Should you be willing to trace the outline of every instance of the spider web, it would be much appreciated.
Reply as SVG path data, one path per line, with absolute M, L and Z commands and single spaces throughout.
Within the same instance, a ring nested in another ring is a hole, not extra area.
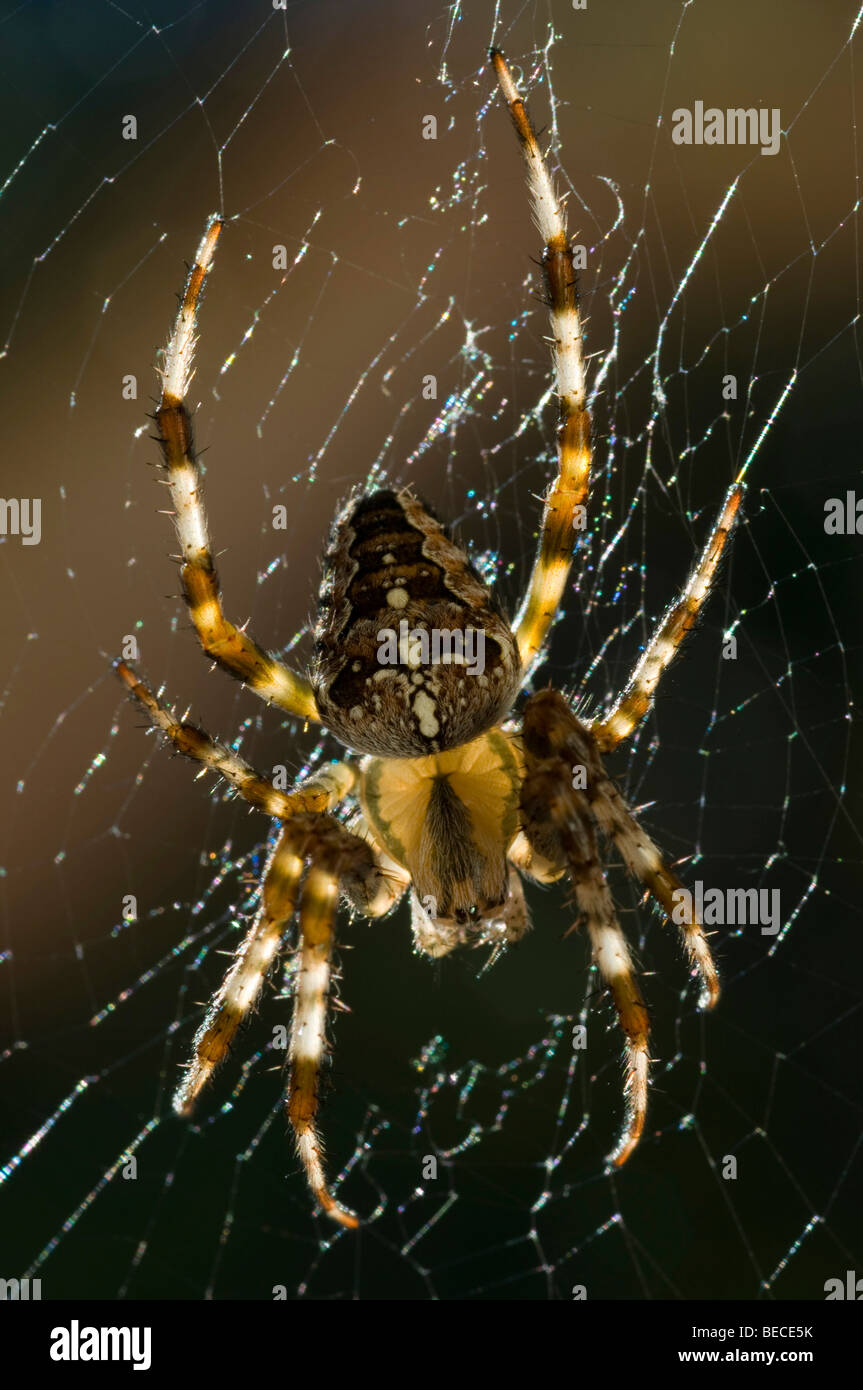
M 41 544 L 5 536 L 2 849 L 3 1151 L 0 1161 L 3 1275 L 38 1275 L 46 1298 L 237 1298 L 566 1299 L 582 1284 L 590 1298 L 822 1298 L 824 1280 L 861 1267 L 860 900 L 859 750 L 852 693 L 859 679 L 860 538 L 824 533 L 824 502 L 856 486 L 861 421 L 857 7 L 730 3 L 621 3 L 579 11 L 562 3 L 338 4 L 10 5 L 3 17 L 3 351 L 6 496 L 42 498 Z M 174 1118 L 169 1100 L 196 1024 L 252 909 L 268 826 L 142 733 L 108 666 L 130 635 L 150 679 L 258 766 L 300 774 L 339 750 L 206 669 L 172 589 L 169 526 L 148 473 L 153 357 L 207 213 L 220 206 L 229 218 L 204 306 L 193 399 L 228 613 L 299 664 L 307 658 L 321 543 L 336 501 L 358 480 L 411 482 L 449 517 L 512 608 L 528 573 L 554 449 L 546 326 L 518 149 L 482 58 L 491 41 L 504 47 L 549 143 L 579 244 L 597 441 L 589 523 L 549 663 L 538 672 L 598 709 L 623 682 L 656 618 L 682 584 L 732 476 L 747 463 L 746 511 L 710 605 L 639 734 L 612 762 L 625 793 L 689 884 L 780 892 L 781 930 L 722 927 L 714 939 L 725 991 L 713 1015 L 701 1016 L 674 936 L 612 862 L 612 890 L 646 978 L 655 1060 L 647 1134 L 624 1171 L 605 1169 L 621 1117 L 619 1036 L 563 891 L 528 888 L 535 930 L 487 973 L 471 954 L 434 966 L 411 955 L 407 916 L 340 924 L 341 1000 L 323 1127 L 340 1196 L 367 1220 L 356 1236 L 316 1218 L 286 1135 L 274 1028 L 287 1020 L 288 969 L 276 976 L 192 1124 Z M 694 102 L 781 110 L 781 149 L 674 145 L 671 113 Z

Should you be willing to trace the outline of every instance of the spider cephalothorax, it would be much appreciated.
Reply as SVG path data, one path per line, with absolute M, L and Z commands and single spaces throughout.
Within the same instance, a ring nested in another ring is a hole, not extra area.
M 436 958 L 464 945 L 501 947 L 521 936 L 529 925 L 520 876 L 548 884 L 566 876 L 587 930 L 595 962 L 625 1034 L 626 1116 L 612 1162 L 623 1163 L 645 1127 L 648 1085 L 648 1014 L 600 859 L 600 840 L 612 845 L 669 918 L 681 885 L 608 776 L 601 759 L 630 736 L 650 707 L 660 678 L 708 597 L 742 494 L 739 478 L 732 486 L 682 592 L 660 620 L 623 691 L 597 720 L 582 721 L 562 694 L 550 689 L 528 696 L 518 720 L 506 719 L 541 654 L 565 592 L 577 532 L 574 522 L 588 495 L 591 455 L 581 333 L 572 253 L 558 199 L 524 106 L 500 52 L 490 55 L 523 148 L 534 215 L 545 244 L 542 264 L 551 320 L 555 382 L 560 404 L 557 472 L 545 500 L 537 554 L 526 595 L 511 626 L 460 548 L 408 489 L 355 492 L 336 519 L 325 563 L 313 669 L 308 678 L 292 670 L 226 617 L 207 528 L 186 395 L 190 378 L 198 301 L 223 225 L 213 216 L 198 250 L 165 357 L 157 425 L 181 548 L 181 581 L 193 623 L 207 656 L 267 701 L 304 720 L 320 722 L 360 759 L 329 763 L 291 792 L 282 791 L 201 728 L 176 717 L 124 661 L 117 674 L 176 749 L 218 773 L 281 827 L 261 885 L 260 906 L 196 1035 L 175 1108 L 188 1114 L 255 1002 L 288 932 L 296 928 L 295 996 L 288 1060 L 288 1113 L 310 1186 L 327 1213 L 349 1227 L 358 1222 L 328 1191 L 317 1124 L 319 1077 L 326 1054 L 327 1013 L 339 893 L 368 918 L 383 916 L 410 890 L 414 940 L 418 951 Z M 683 893 L 682 941 L 705 1008 L 718 998 L 718 979 L 699 919 Z

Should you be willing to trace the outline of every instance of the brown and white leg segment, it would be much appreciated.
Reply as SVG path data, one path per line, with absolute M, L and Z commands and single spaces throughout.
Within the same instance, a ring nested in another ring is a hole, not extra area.
M 603 718 L 594 722 L 591 729 L 601 752 L 611 751 L 632 733 L 651 707 L 659 681 L 694 624 L 705 601 L 710 594 L 722 554 L 735 521 L 743 493 L 743 484 L 735 483 L 726 495 L 721 511 L 706 544 L 679 597 L 665 612 L 633 671 L 626 687 Z
M 348 1227 L 358 1226 L 358 1219 L 334 1200 L 326 1184 L 323 1165 L 323 1146 L 317 1127 L 320 1075 L 327 1052 L 326 1031 L 335 920 L 341 886 L 353 898 L 360 896 L 369 905 L 382 907 L 387 898 L 385 885 L 386 871 L 367 842 L 330 817 L 300 816 L 291 821 L 291 831 L 303 835 L 301 853 L 311 864 L 301 890 L 299 914 L 300 938 L 289 1055 L 288 1114 L 295 1133 L 297 1149 L 312 1191 L 326 1213 Z
M 227 619 L 222 608 L 221 593 L 206 522 L 201 479 L 195 455 L 192 426 L 185 399 L 193 373 L 197 307 L 204 281 L 211 267 L 223 220 L 215 215 L 208 223 L 189 276 L 174 328 L 165 351 L 160 404 L 155 416 L 174 509 L 173 513 L 181 550 L 181 578 L 184 595 L 202 647 L 214 661 L 254 690 L 261 698 L 303 718 L 317 720 L 319 716 L 311 686 Z
M 190 1114 L 198 1096 L 216 1069 L 226 1058 L 240 1025 L 257 1004 L 264 982 L 279 949 L 283 934 L 294 912 L 299 884 L 303 869 L 303 860 L 295 845 L 296 832 L 290 824 L 283 828 L 265 874 L 260 910 L 235 956 L 235 960 L 213 1000 L 193 1042 L 193 1056 L 184 1079 L 174 1097 L 174 1110 L 183 1115 Z
M 603 774 L 590 789 L 591 810 L 603 833 L 614 841 L 631 873 L 643 882 L 671 921 L 680 927 L 682 942 L 692 969 L 702 982 L 698 1005 L 703 1009 L 712 1008 L 719 998 L 720 988 L 717 970 L 702 925 L 694 908 L 691 894 L 685 891 L 682 883 L 663 859 L 657 847 L 634 817 L 614 784 Z
M 644 1127 L 647 1109 L 649 1057 L 648 1052 L 649 1016 L 636 980 L 629 947 L 617 920 L 610 893 L 597 860 L 585 865 L 573 865 L 572 874 L 578 903 L 585 915 L 597 967 L 603 981 L 611 993 L 620 1025 L 626 1037 L 624 1060 L 625 1073 L 624 1088 L 626 1111 L 619 1141 L 608 1160 L 618 1167 L 626 1161 L 640 1140 Z
M 573 256 L 562 207 L 521 96 L 501 52 L 493 49 L 490 55 L 502 93 L 507 101 L 525 160 L 528 187 L 534 217 L 544 244 L 542 264 L 551 324 L 553 366 L 560 413 L 558 432 L 558 475 L 546 497 L 538 550 L 529 585 L 513 626 L 523 667 L 528 672 L 540 653 L 564 592 L 578 533 L 578 510 L 587 496 L 591 465 L 590 418 L 586 406 L 585 365 Z
M 208 734 L 199 726 L 185 720 L 178 720 L 173 710 L 163 703 L 129 663 L 118 661 L 113 664 L 119 678 L 156 727 L 160 729 L 177 751 L 215 772 L 231 785 L 249 803 L 273 818 L 285 819 L 299 811 L 329 811 L 350 792 L 356 780 L 356 773 L 346 763 L 332 763 L 323 768 L 293 793 L 281 791 L 232 750 Z
M 632 959 L 600 864 L 597 842 L 585 793 L 572 787 L 569 769 L 557 757 L 539 758 L 531 752 L 526 738 L 526 774 L 521 793 L 521 810 L 526 836 L 543 857 L 563 859 L 569 869 L 577 901 L 587 921 L 595 963 L 612 996 L 621 1029 L 626 1037 L 624 1057 L 626 1113 L 620 1139 L 608 1160 L 616 1165 L 624 1163 L 636 1146 L 643 1131 L 647 1109 L 649 1017 L 634 972 Z
M 289 1054 L 290 1076 L 288 1102 L 288 1113 L 295 1135 L 297 1148 L 311 1190 L 326 1213 L 347 1227 L 356 1228 L 359 1223 L 355 1215 L 338 1204 L 329 1191 L 323 1167 L 323 1145 L 317 1126 L 321 1066 L 327 1053 L 326 1031 L 335 917 L 339 897 L 338 878 L 331 868 L 319 865 L 311 868 L 303 887 L 300 915 L 301 941 Z
M 264 879 L 261 907 L 197 1033 L 187 1074 L 174 1099 L 176 1111 L 189 1115 L 200 1092 L 228 1053 L 241 1023 L 257 1003 L 265 979 L 299 900 L 299 955 L 289 1053 L 288 1113 L 295 1132 L 298 1151 L 312 1191 L 327 1213 L 347 1226 L 357 1226 L 357 1218 L 339 1206 L 329 1192 L 323 1174 L 322 1145 L 316 1127 L 320 1071 L 326 1052 L 326 1029 L 331 959 L 340 880 L 362 892 L 369 904 L 384 902 L 381 880 L 385 873 L 368 844 L 329 816 L 297 811 L 283 827 Z M 306 860 L 312 861 L 300 890 Z
M 644 883 L 671 920 L 680 926 L 683 943 L 691 964 L 701 978 L 700 1008 L 712 1008 L 719 996 L 718 975 L 702 926 L 692 907 L 691 895 L 682 892 L 683 886 L 663 859 L 658 848 L 639 824 L 606 772 L 592 733 L 575 715 L 560 692 L 546 689 L 532 697 L 525 705 L 523 735 L 527 757 L 555 760 L 563 773 L 571 774 L 583 786 L 590 812 L 603 833 L 616 844 L 629 870 Z

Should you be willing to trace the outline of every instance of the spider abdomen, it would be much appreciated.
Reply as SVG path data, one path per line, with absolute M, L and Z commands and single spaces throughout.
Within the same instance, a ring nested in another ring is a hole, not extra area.
M 349 747 L 382 757 L 420 757 L 462 745 L 500 721 L 510 707 L 520 686 L 521 670 L 515 638 L 489 590 L 473 569 L 465 552 L 453 542 L 430 512 L 407 491 L 382 490 L 351 499 L 336 519 L 325 561 L 316 636 L 315 696 L 323 723 Z

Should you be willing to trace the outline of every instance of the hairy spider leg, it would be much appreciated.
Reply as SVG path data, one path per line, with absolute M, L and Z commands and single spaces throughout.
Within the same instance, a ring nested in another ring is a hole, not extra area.
M 291 713 L 312 721 L 319 718 L 311 685 L 226 618 L 204 511 L 202 483 L 194 448 L 192 424 L 185 402 L 193 371 L 198 300 L 211 265 L 223 223 L 220 216 L 211 216 L 191 268 L 171 337 L 165 350 L 160 403 L 155 418 L 174 509 L 174 519 L 181 549 L 181 578 L 183 593 L 201 645 L 208 656 L 264 699 Z
M 638 1144 L 643 1131 L 647 1109 L 650 1020 L 636 977 L 630 950 L 618 920 L 599 857 L 597 841 L 584 792 L 572 788 L 571 771 L 560 758 L 539 758 L 530 751 L 526 740 L 526 774 L 522 789 L 521 803 L 526 835 L 550 857 L 561 857 L 568 869 L 578 905 L 586 921 L 595 963 L 602 980 L 611 993 L 620 1027 L 625 1035 L 624 1056 L 626 1109 L 621 1135 L 608 1161 L 620 1167 Z
M 647 1092 L 647 1033 L 641 1030 L 643 1002 L 632 974 L 627 948 L 607 934 L 616 920 L 596 850 L 590 816 L 605 836 L 616 844 L 629 871 L 639 879 L 672 921 L 678 920 L 677 903 L 684 906 L 685 918 L 679 923 L 683 946 L 701 985 L 699 1007 L 712 1009 L 719 996 L 719 980 L 712 954 L 690 896 L 673 897 L 683 886 L 637 820 L 605 770 L 590 729 L 581 723 L 561 693 L 550 688 L 531 697 L 524 710 L 523 735 L 527 773 L 522 793 L 525 835 L 534 846 L 554 859 L 557 846 L 563 850 L 573 878 L 577 899 L 589 922 L 594 921 L 601 936 L 592 936 L 596 961 L 610 988 L 627 1040 L 626 1065 L 628 1108 L 623 1135 L 610 1160 L 618 1165 L 626 1161 L 643 1129 Z M 583 791 L 573 776 L 578 768 L 584 769 Z M 600 891 L 597 874 L 605 888 Z M 604 933 L 605 949 L 600 953 Z
M 300 956 L 291 1032 L 289 1059 L 288 1115 L 294 1131 L 297 1149 L 311 1190 L 326 1213 L 350 1229 L 359 1225 L 356 1215 L 338 1204 L 329 1191 L 323 1165 L 323 1145 L 317 1125 L 321 1065 L 327 1050 L 326 1032 L 335 918 L 338 902 L 338 880 L 334 865 L 314 864 L 304 885 L 300 911 Z
M 601 752 L 610 752 L 632 734 L 652 705 L 660 679 L 694 625 L 702 608 L 712 589 L 722 555 L 735 522 L 744 491 L 743 481 L 739 477 L 728 491 L 708 539 L 679 596 L 667 609 L 655 628 L 624 689 L 607 712 L 590 726 Z
M 357 1228 L 359 1219 L 333 1199 L 326 1182 L 323 1161 L 324 1149 L 317 1122 L 321 1069 L 327 1054 L 326 1032 L 339 887 L 364 916 L 377 919 L 390 911 L 400 899 L 406 885 L 402 871 L 380 849 L 360 817 L 355 818 L 360 834 L 353 833 L 328 817 L 307 817 L 303 852 L 311 864 L 302 888 L 299 912 L 300 943 L 289 1054 L 288 1115 L 294 1131 L 297 1148 L 311 1190 L 326 1214 L 346 1227 Z
M 558 757 L 570 772 L 583 765 L 586 775 L 586 794 L 592 816 L 605 836 L 617 846 L 629 871 L 642 882 L 669 919 L 680 926 L 682 942 L 692 968 L 700 978 L 699 1008 L 712 1008 L 718 1000 L 720 989 L 717 971 L 700 921 L 688 894 L 675 897 L 683 888 L 681 881 L 664 860 L 657 846 L 636 819 L 619 790 L 606 771 L 592 733 L 574 714 L 561 693 L 547 689 L 532 697 L 525 708 L 525 740 L 535 756 Z M 684 920 L 680 920 L 680 908 L 685 912 Z
M 682 943 L 692 970 L 700 978 L 699 1008 L 712 1009 L 719 998 L 720 988 L 717 970 L 699 916 L 692 903 L 690 894 L 683 892 L 683 884 L 663 859 L 658 848 L 633 815 L 617 788 L 603 772 L 591 786 L 591 810 L 603 833 L 616 844 L 629 871 L 644 883 L 669 920 L 679 925 Z
M 209 1006 L 207 1013 L 194 1038 L 191 1058 L 173 1101 L 175 1112 L 190 1116 L 198 1096 L 228 1054 L 242 1022 L 257 1005 L 265 979 L 279 950 L 283 935 L 295 909 L 298 889 L 304 866 L 294 844 L 295 833 L 286 825 L 282 829 L 265 873 L 259 910 L 236 953 L 233 963 Z
M 280 790 L 236 753 L 198 726 L 184 719 L 177 719 L 175 712 L 164 704 L 128 662 L 120 660 L 113 664 L 119 678 L 156 727 L 160 729 L 177 751 L 218 774 L 255 808 L 274 818 L 284 819 L 299 811 L 326 811 L 351 792 L 356 780 L 356 771 L 345 762 L 333 763 L 322 769 L 298 791 L 290 793 Z
M 310 1188 L 326 1213 L 347 1226 L 357 1226 L 357 1217 L 341 1208 L 330 1193 L 324 1177 L 322 1144 L 317 1127 L 320 1074 L 327 1053 L 326 1028 L 335 920 L 340 886 L 368 917 L 380 917 L 391 909 L 400 896 L 387 865 L 380 862 L 370 844 L 327 815 L 301 812 L 284 823 L 264 875 L 260 908 L 194 1039 L 191 1060 L 173 1101 L 176 1112 L 189 1115 L 201 1091 L 227 1056 L 241 1024 L 257 1004 L 265 980 L 279 952 L 286 931 L 299 904 L 300 944 L 294 982 L 294 1005 L 288 1057 L 287 1107 L 299 1154 Z
M 524 103 L 501 52 L 493 49 L 490 55 L 503 96 L 507 101 L 525 160 L 528 188 L 536 224 L 544 243 L 542 267 L 550 316 L 554 378 L 559 402 L 559 421 L 557 438 L 558 474 L 546 495 L 537 552 L 529 584 L 513 625 L 522 665 L 527 674 L 537 661 L 561 602 L 579 534 L 581 508 L 587 496 L 591 466 L 590 416 L 586 406 L 585 365 L 573 255 L 561 204 Z

